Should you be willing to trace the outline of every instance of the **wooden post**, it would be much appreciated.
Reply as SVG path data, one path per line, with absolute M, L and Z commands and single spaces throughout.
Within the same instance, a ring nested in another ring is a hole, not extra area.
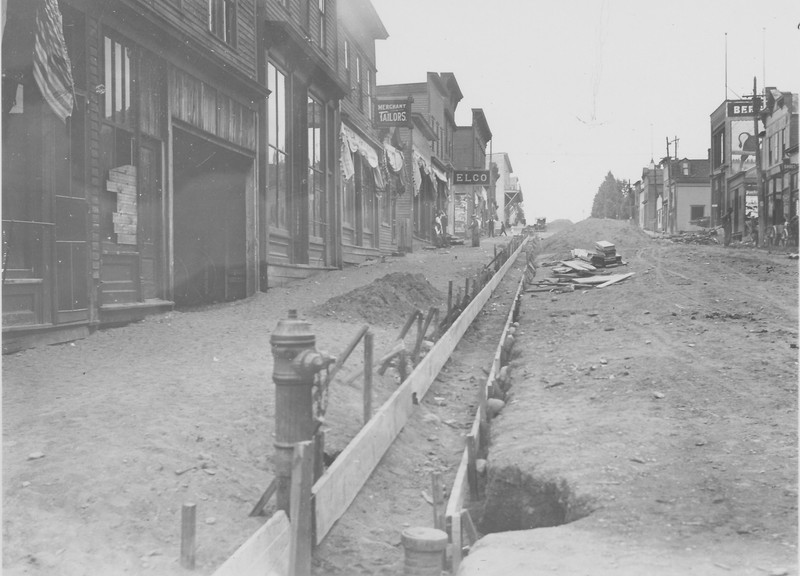
M 401 383 L 406 381 L 407 375 L 407 354 L 405 349 L 402 349 L 399 354 L 398 359 L 398 370 L 400 375 Z
M 182 567 L 192 570 L 195 568 L 196 536 L 196 504 L 192 503 L 184 503 L 182 507 L 181 522 L 181 557 L 180 562 Z
M 452 306 L 453 288 L 453 282 L 451 279 L 448 283 L 447 311 L 445 317 L 449 317 L 451 310 Z
M 398 338 L 400 340 L 404 339 L 411 327 L 414 321 L 421 313 L 419 310 L 415 310 L 409 317 L 400 334 Z
M 417 331 L 414 348 L 412 352 L 412 362 L 415 366 L 418 361 L 418 357 L 422 342 L 423 336 L 423 331 L 422 327 L 424 318 L 420 311 L 417 315 L 416 325 L 417 323 Z
M 433 509 L 433 514 L 434 528 L 445 531 L 445 505 L 441 477 L 441 473 L 437 472 L 432 472 L 432 487 Z
M 328 372 L 327 381 L 329 384 L 341 368 L 361 339 L 367 332 L 369 328 L 369 325 L 363 325 L 357 334 L 349 344 L 343 353 L 338 356 L 335 363 Z
M 294 444 L 291 484 L 290 506 L 291 538 L 289 564 L 289 576 L 311 576 L 312 541 L 312 518 L 311 495 L 313 464 L 313 452 L 310 440 Z
M 470 281 L 468 277 L 465 281 L 465 300 L 466 300 L 470 298 L 470 290 L 469 292 Z
M 475 502 L 479 499 L 478 486 L 478 477 L 476 464 L 477 454 L 477 445 L 475 435 L 471 433 L 466 436 L 466 445 L 468 454 L 467 469 L 467 477 L 470 490 L 470 495 L 471 501 Z
M 314 464 L 314 481 L 318 480 L 324 473 L 325 469 L 324 455 L 325 439 L 325 432 L 319 428 L 314 436 L 314 454 L 313 458 Z
M 364 375 L 363 398 L 363 421 L 365 425 L 370 420 L 372 412 L 372 396 L 373 374 L 373 342 L 374 336 L 369 330 L 364 337 Z
M 462 541 L 461 518 L 461 513 L 457 513 L 452 516 L 451 525 L 451 541 L 452 545 L 451 554 L 451 574 L 457 574 L 462 558 Z

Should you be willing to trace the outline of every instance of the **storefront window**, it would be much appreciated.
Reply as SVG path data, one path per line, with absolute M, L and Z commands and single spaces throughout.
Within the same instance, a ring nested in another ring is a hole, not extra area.
M 268 139 L 268 198 L 270 223 L 282 229 L 287 229 L 288 183 L 288 162 L 286 128 L 287 119 L 286 114 L 287 107 L 286 76 L 271 63 L 268 63 L 268 87 L 271 92 L 268 103 L 268 119 L 267 123 Z

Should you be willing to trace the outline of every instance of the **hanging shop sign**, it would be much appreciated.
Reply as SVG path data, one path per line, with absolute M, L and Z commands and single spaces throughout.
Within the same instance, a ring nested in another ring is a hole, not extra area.
M 407 99 L 401 100 L 377 100 L 375 104 L 375 116 L 376 120 L 375 125 L 379 127 L 407 126 L 411 117 L 411 102 Z
M 760 98 L 756 98 L 755 107 L 752 99 L 746 100 L 727 101 L 727 111 L 729 117 L 742 116 L 746 116 L 751 117 L 760 110 L 761 103 Z
M 454 170 L 454 184 L 459 185 L 459 184 L 466 185 L 489 185 L 490 181 L 490 171 L 486 170 L 470 169 L 462 170 Z

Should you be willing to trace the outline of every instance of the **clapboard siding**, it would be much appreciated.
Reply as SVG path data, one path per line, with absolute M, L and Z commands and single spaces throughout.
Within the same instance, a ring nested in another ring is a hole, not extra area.
M 219 90 L 213 88 L 184 71 L 170 67 L 169 78 L 171 104 L 174 117 L 203 130 L 249 150 L 255 150 L 255 117 L 255 113 Z
M 126 3 L 138 10 L 148 10 L 177 30 L 221 57 L 224 61 L 252 79 L 256 79 L 256 17 L 255 0 L 237 0 L 237 11 L 236 46 L 230 46 L 210 32 L 208 28 L 208 0 L 181 0 L 179 8 L 169 2 L 162 0 L 127 0 Z
M 337 9 L 337 0 L 326 0 L 326 21 L 327 41 L 326 46 L 320 48 L 318 41 L 316 2 L 311 3 L 311 14 L 307 14 L 308 1 L 288 0 L 288 7 L 284 7 L 278 0 L 266 0 L 265 11 L 265 16 L 268 21 L 289 23 L 292 29 L 303 37 L 308 37 L 314 40 L 313 49 L 325 62 L 331 71 L 331 75 L 336 75 L 337 65 L 337 40 L 338 36 L 336 15 Z

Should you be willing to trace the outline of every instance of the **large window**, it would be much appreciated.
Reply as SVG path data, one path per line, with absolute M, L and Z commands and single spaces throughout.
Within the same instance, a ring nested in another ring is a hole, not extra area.
M 351 78 L 350 65 L 350 52 L 349 43 L 345 38 L 344 45 L 344 63 L 346 79 L 348 87 L 352 92 Z M 347 92 L 347 98 L 349 99 L 351 96 L 351 92 Z
M 287 229 L 288 183 L 287 156 L 286 115 L 287 105 L 286 76 L 271 63 L 268 63 L 267 69 L 268 81 L 268 88 L 271 92 L 268 103 L 268 119 L 267 123 L 268 139 L 268 198 L 270 223 L 280 228 Z
M 366 91 L 366 104 L 367 108 L 366 113 L 367 117 L 371 120 L 373 119 L 372 100 L 372 92 L 371 88 L 372 84 L 372 73 L 370 69 L 366 69 L 366 83 L 365 87 Z
M 310 96 L 308 102 L 308 190 L 309 220 L 309 233 L 313 236 L 324 236 L 326 222 L 325 215 L 325 175 L 323 153 L 323 144 L 325 136 L 324 128 L 325 124 L 324 111 L 322 104 Z
M 131 103 L 131 49 L 119 41 L 106 36 L 104 40 L 104 64 L 105 68 L 104 79 L 104 115 L 107 120 L 126 127 L 132 127 Z
M 356 88 L 358 92 L 358 102 L 359 110 L 363 111 L 364 98 L 364 94 L 363 90 L 361 72 L 361 63 L 360 56 L 357 55 L 355 63 L 356 81 Z
M 325 0 L 318 0 L 318 32 L 319 44 L 322 50 L 325 51 L 327 38 L 326 37 L 325 7 Z
M 233 46 L 236 45 L 236 0 L 208 0 L 208 27 L 211 32 L 225 42 Z
M 705 205 L 690 205 L 690 220 L 697 220 L 703 218 L 705 215 Z

